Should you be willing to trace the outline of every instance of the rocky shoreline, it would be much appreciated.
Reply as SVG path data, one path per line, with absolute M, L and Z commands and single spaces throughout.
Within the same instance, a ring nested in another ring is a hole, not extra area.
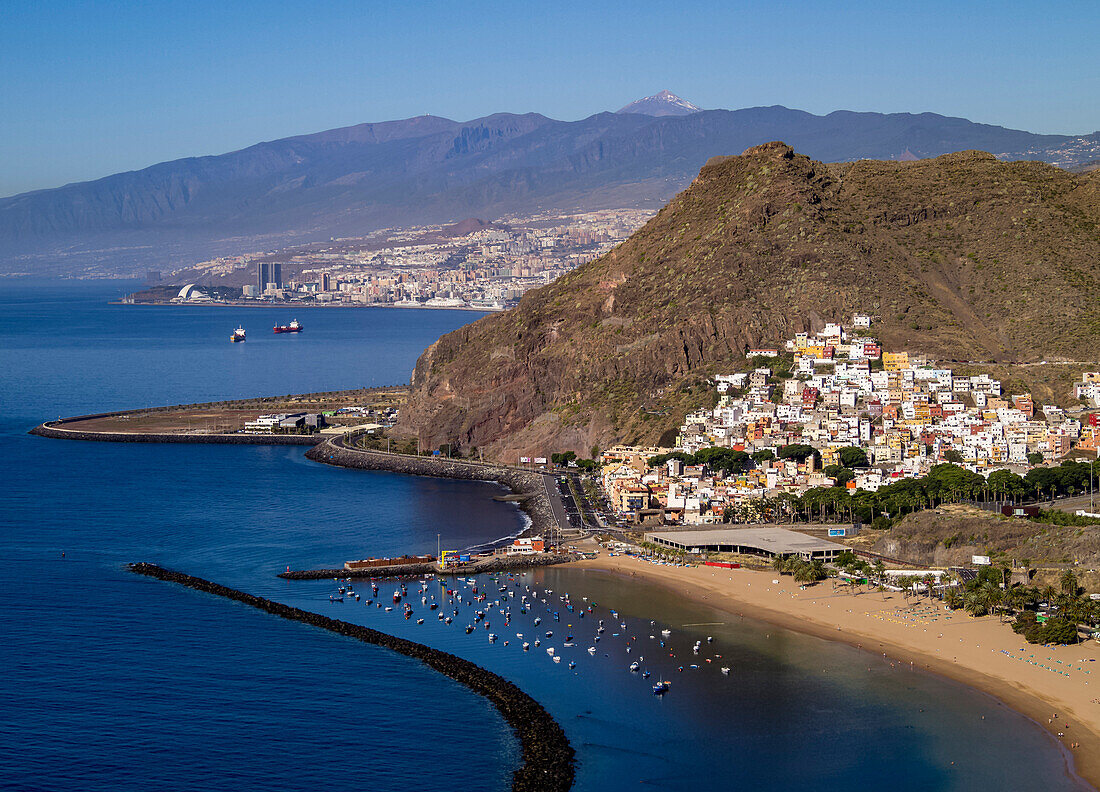
M 523 763 L 513 774 L 512 789 L 518 792 L 553 792 L 572 788 L 575 772 L 575 754 L 562 728 L 541 705 L 511 682 L 460 657 L 414 642 L 351 623 L 333 619 L 242 592 L 210 581 L 143 562 L 128 565 L 131 572 L 240 602 L 276 616 L 331 631 L 344 636 L 383 647 L 418 660 L 488 699 L 498 710 L 515 732 L 520 742 Z
M 491 481 L 508 488 L 514 495 L 523 497 L 518 506 L 531 520 L 530 533 L 546 534 L 556 527 L 556 522 L 543 481 L 543 474 L 474 462 L 436 457 L 415 456 L 347 448 L 329 439 L 307 451 L 306 457 L 317 462 L 356 469 L 393 472 L 404 474 L 475 481 Z

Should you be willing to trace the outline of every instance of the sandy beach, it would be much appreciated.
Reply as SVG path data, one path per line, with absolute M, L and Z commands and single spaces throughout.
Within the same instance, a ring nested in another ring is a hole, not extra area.
M 580 562 L 577 566 L 644 578 L 731 614 L 744 614 L 788 628 L 856 645 L 949 677 L 989 693 L 1048 729 L 1064 746 L 1074 771 L 1095 787 L 1100 788 L 1100 644 L 1092 641 L 1074 646 L 1050 647 L 1029 644 L 995 616 L 974 618 L 962 611 L 947 611 L 942 604 L 897 593 L 866 590 L 855 594 L 830 579 L 803 590 L 792 578 L 767 571 L 705 567 L 667 567 L 629 556 L 610 556 L 603 550 L 597 559 Z

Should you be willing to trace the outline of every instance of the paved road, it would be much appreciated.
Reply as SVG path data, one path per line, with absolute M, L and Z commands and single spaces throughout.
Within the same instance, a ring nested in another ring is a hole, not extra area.
M 559 490 L 557 477 L 552 475 L 543 475 L 542 480 L 553 513 L 560 531 L 568 530 L 570 525 L 565 507 Z

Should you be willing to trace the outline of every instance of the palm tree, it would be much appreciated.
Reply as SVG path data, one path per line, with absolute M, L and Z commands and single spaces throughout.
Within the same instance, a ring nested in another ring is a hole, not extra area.
M 965 599 L 963 594 L 958 587 L 953 586 L 946 589 L 944 593 L 944 603 L 953 610 L 961 608 L 965 605 Z
M 1002 590 L 994 584 L 987 581 L 966 594 L 965 602 L 967 611 L 974 616 L 982 616 L 997 610 L 1002 598 Z
M 798 558 L 794 563 L 793 575 L 795 582 L 803 583 L 814 582 L 816 579 L 813 565 Z
M 1078 594 L 1078 582 L 1074 572 L 1070 569 L 1065 569 L 1060 577 L 1060 588 L 1063 594 L 1069 595 L 1076 598 Z

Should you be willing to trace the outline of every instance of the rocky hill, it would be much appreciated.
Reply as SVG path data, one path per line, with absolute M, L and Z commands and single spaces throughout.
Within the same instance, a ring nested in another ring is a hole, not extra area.
M 1100 563 L 1100 526 L 1060 526 L 1004 516 L 964 505 L 948 504 L 936 508 L 910 514 L 885 532 L 868 531 L 859 536 L 870 541 L 869 550 L 918 565 L 947 566 L 965 566 L 970 564 L 973 555 L 987 555 L 999 559 L 998 563 L 1011 561 L 1032 566 L 1056 565 L 1079 561 L 1089 567 Z
M 679 425 L 685 411 L 712 397 L 702 383 L 709 374 L 741 364 L 747 347 L 778 343 L 795 333 L 862 312 L 877 315 L 874 331 L 888 347 L 924 352 L 939 359 L 996 361 L 1003 365 L 1047 359 L 1100 361 L 1100 174 L 1075 175 L 1040 162 L 1001 162 L 988 153 L 968 151 L 915 162 L 864 161 L 827 166 L 776 142 L 748 149 L 743 155 L 711 159 L 691 185 L 618 249 L 525 296 L 516 309 L 481 320 L 441 338 L 419 360 L 401 429 L 429 442 L 476 446 L 502 459 L 520 452 L 571 450 L 587 455 L 591 447 L 616 441 L 655 442 Z

